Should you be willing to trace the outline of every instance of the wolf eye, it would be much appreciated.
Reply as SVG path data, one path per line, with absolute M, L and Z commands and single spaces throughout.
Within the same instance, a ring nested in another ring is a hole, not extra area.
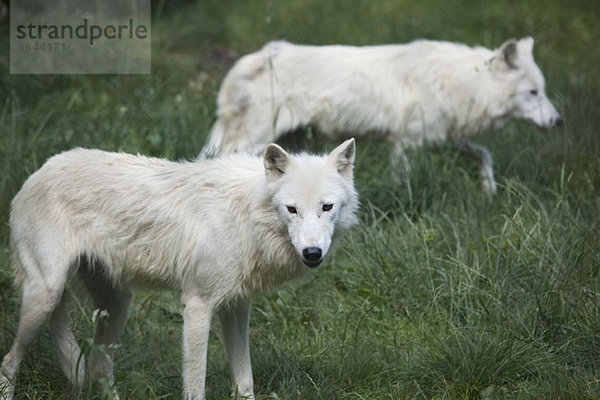
M 333 206 L 333 204 L 327 203 L 328 204 L 323 204 L 322 209 L 322 211 L 327 212 L 332 210 Z
M 531 89 L 533 90 L 530 90 L 530 94 L 536 96 L 537 96 L 538 92 L 539 91 L 535 89 Z
M 296 214 L 297 213 L 297 209 L 295 207 L 291 206 L 287 206 L 287 208 L 288 212 L 292 214 Z

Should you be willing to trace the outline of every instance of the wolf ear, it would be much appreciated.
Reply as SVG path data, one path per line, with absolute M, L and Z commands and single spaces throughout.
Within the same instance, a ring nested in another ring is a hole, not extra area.
M 528 36 L 523 38 L 519 40 L 517 45 L 518 47 L 519 53 L 523 55 L 532 55 L 533 53 L 534 40 L 532 37 Z
M 510 39 L 504 43 L 498 51 L 499 59 L 504 62 L 508 67 L 512 69 L 517 68 L 518 49 L 517 46 L 518 42 L 514 39 Z
M 356 139 L 352 138 L 347 140 L 337 147 L 329 154 L 328 158 L 333 162 L 336 167 L 338 172 L 343 176 L 347 178 L 351 178 L 353 174 L 353 167 L 355 158 L 356 148 L 355 144 L 355 140 Z
M 272 178 L 278 178 L 284 174 L 289 164 L 290 160 L 290 155 L 282 148 L 276 144 L 269 144 L 266 149 L 264 155 L 264 164 L 265 170 L 267 177 Z

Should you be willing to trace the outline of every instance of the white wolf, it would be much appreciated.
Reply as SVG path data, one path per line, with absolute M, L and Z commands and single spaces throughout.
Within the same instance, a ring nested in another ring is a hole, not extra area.
M 436 145 L 449 141 L 478 159 L 483 190 L 491 194 L 496 192 L 491 157 L 485 148 L 467 143 L 467 139 L 483 132 L 500 128 L 512 119 L 525 120 L 541 128 L 550 128 L 562 123 L 561 117 L 546 96 L 544 78 L 532 55 L 534 40 L 528 37 L 518 41 L 510 40 L 494 51 L 481 47 L 472 48 L 456 43 L 420 40 L 408 44 L 361 47 L 341 46 L 301 46 L 283 42 L 271 42 L 259 51 L 241 58 L 226 76 L 219 91 L 217 119 L 201 157 L 236 151 L 258 152 L 283 134 L 304 126 L 310 126 L 334 140 L 352 135 L 387 141 L 393 145 L 393 159 L 401 158 L 408 168 L 403 150 L 410 146 L 419 146 L 425 143 Z
M 343 232 L 357 222 L 358 199 L 353 183 L 354 139 L 349 139 L 333 150 L 328 156 L 290 155 L 277 145 L 267 146 L 263 159 L 246 155 L 229 155 L 220 159 L 181 163 L 117 153 L 77 149 L 55 156 L 27 180 L 13 201 L 10 222 L 17 282 L 22 289 L 21 316 L 15 340 L 0 368 L 1 399 L 12 399 L 17 371 L 27 346 L 46 321 L 57 345 L 62 369 L 74 385 L 83 384 L 84 370 L 79 348 L 70 328 L 62 297 L 69 274 L 77 272 L 89 290 L 97 308 L 108 311 L 107 324 L 98 324 L 95 343 L 107 346 L 107 356 L 94 358 L 89 373 L 113 383 L 112 347 L 125 326 L 134 285 L 157 286 L 179 289 L 184 307 L 183 368 L 184 399 L 204 399 L 207 346 L 211 316 L 219 307 L 232 376 L 233 392 L 246 398 L 253 398 L 253 382 L 248 343 L 249 299 L 252 294 L 269 288 L 319 265 Z

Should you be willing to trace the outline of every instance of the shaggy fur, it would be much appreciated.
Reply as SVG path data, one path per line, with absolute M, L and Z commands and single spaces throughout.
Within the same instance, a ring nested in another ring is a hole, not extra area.
M 14 381 L 27 344 L 35 337 L 44 323 L 48 323 L 58 348 L 62 368 L 72 383 L 80 386 L 84 381 L 84 362 L 79 362 L 80 350 L 69 327 L 66 311 L 61 302 L 68 276 L 76 272 L 89 289 L 97 308 L 108 311 L 108 323 L 98 325 L 95 342 L 108 348 L 107 357 L 95 357 L 89 371 L 95 378 L 112 380 L 112 347 L 126 324 L 133 285 L 164 287 L 180 290 L 184 309 L 183 371 L 185 398 L 203 400 L 207 345 L 211 316 L 219 307 L 232 374 L 233 391 L 239 395 L 254 397 L 248 342 L 249 299 L 253 293 L 263 291 L 319 265 L 341 234 L 355 224 L 358 199 L 353 185 L 354 139 L 345 142 L 325 157 L 304 154 L 292 156 L 276 145 L 268 146 L 263 159 L 245 155 L 230 155 L 219 159 L 177 163 L 159 159 L 93 150 L 76 149 L 53 157 L 27 180 L 13 201 L 10 222 L 15 269 L 23 297 L 20 322 L 15 340 L 0 369 L 1 399 L 11 399 L 14 392 Z
M 224 79 L 218 97 L 217 119 L 201 157 L 238 151 L 260 152 L 266 144 L 299 127 L 312 125 L 319 132 L 335 140 L 351 135 L 390 142 L 394 149 L 394 159 L 401 157 L 406 162 L 403 151 L 406 147 L 420 146 L 426 143 L 437 145 L 448 140 L 479 159 L 483 189 L 488 193 L 496 193 L 491 157 L 485 148 L 464 143 L 467 139 L 486 131 L 499 129 L 512 119 L 524 120 L 542 128 L 549 128 L 562 123 L 560 116 L 546 97 L 544 79 L 533 58 L 533 38 L 509 40 L 496 50 L 446 42 L 420 40 L 408 44 L 362 47 L 340 46 L 303 46 L 282 42 L 271 42 L 259 51 L 241 58 Z

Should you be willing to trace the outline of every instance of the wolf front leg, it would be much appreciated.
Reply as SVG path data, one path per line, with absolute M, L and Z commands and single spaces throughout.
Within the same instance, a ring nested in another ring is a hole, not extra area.
M 186 297 L 183 301 L 185 309 L 183 315 L 184 319 L 183 334 L 183 377 L 184 391 L 183 398 L 186 400 L 205 400 L 205 384 L 207 357 L 207 351 L 211 318 L 214 305 L 210 302 L 198 296 Z
M 221 316 L 221 321 L 225 338 L 225 342 L 232 376 L 232 394 L 233 398 L 254 399 L 252 369 L 249 348 L 249 326 L 250 304 L 249 300 L 240 300 L 234 304 L 230 305 L 223 310 Z
M 480 179 L 484 193 L 490 196 L 497 194 L 497 186 L 494 178 L 493 163 L 492 158 L 489 152 L 486 148 L 470 143 L 459 143 L 454 146 L 462 152 L 474 158 L 478 161 L 480 172 Z
M 392 152 L 390 156 L 390 163 L 392 175 L 393 178 L 397 183 L 407 185 L 405 186 L 410 187 L 410 177 L 411 167 L 407 156 L 405 150 L 406 150 L 405 145 L 401 142 L 393 142 L 393 148 Z

